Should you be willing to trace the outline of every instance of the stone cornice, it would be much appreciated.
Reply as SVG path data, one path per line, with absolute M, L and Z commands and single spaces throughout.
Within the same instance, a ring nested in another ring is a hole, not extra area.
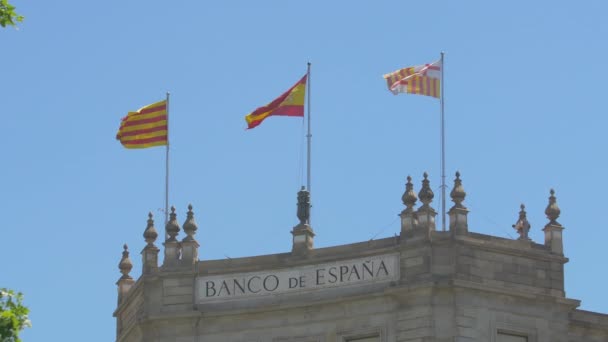
M 398 239 L 392 237 L 380 240 L 375 240 L 353 244 L 312 250 L 305 256 L 294 256 L 290 253 L 274 254 L 251 257 L 201 261 L 197 262 L 198 275 L 206 275 L 225 274 L 266 270 L 278 269 L 294 267 L 333 261 L 337 261 L 395 252 L 399 252 L 399 246 Z
M 573 310 L 570 314 L 570 323 L 572 327 L 572 325 L 595 329 L 608 330 L 608 314 L 605 314 L 583 310 Z
M 143 292 L 143 276 L 136 280 L 136 281 L 132 288 L 127 292 L 125 297 L 123 297 L 123 302 L 119 303 L 116 309 L 113 313 L 113 317 L 117 317 L 137 296 L 141 292 Z
M 385 292 L 383 290 L 341 297 L 334 297 L 327 299 L 313 301 L 301 298 L 295 301 L 282 301 L 278 304 L 269 305 L 244 308 L 232 308 L 210 311 L 206 311 L 202 308 L 187 312 L 156 313 L 147 315 L 141 318 L 138 322 L 149 322 L 161 320 L 176 319 L 183 319 L 205 317 L 218 317 L 245 314 L 253 314 L 263 312 L 273 312 L 282 311 L 289 309 L 305 308 L 317 305 L 331 305 L 346 302 L 361 300 L 380 299 L 386 296 Z
M 572 299 L 542 293 L 527 291 L 523 291 L 519 289 L 511 288 L 505 288 L 497 286 L 477 283 L 465 280 L 455 279 L 452 284 L 456 287 L 481 291 L 495 294 L 508 295 L 523 298 L 541 300 L 547 302 L 551 302 L 571 307 L 572 310 L 580 305 L 580 300 Z M 533 290 L 533 287 L 529 288 Z
M 534 242 L 525 242 L 518 240 L 512 240 L 474 233 L 469 235 L 456 236 L 454 239 L 461 242 L 466 245 L 473 246 L 476 248 L 491 252 L 499 253 L 545 261 L 550 261 L 562 263 L 566 263 L 570 260 L 562 255 L 552 254 L 549 250 L 544 248 L 544 245 L 535 244 Z M 490 239 L 485 239 L 475 238 L 475 235 L 489 237 Z M 539 247 L 536 249 L 533 247 Z
M 127 328 L 123 330 L 117 338 L 117 342 L 120 342 L 126 340 L 126 339 L 130 334 L 131 332 L 137 328 L 139 328 L 139 324 L 138 326 L 139 321 L 136 321 L 136 324 L 134 324 Z
M 439 288 L 458 289 L 463 289 L 479 291 L 495 294 L 505 295 L 528 299 L 541 300 L 547 302 L 556 303 L 560 305 L 565 305 L 569 307 L 573 310 L 581 304 L 579 300 L 564 298 L 563 297 L 531 292 L 510 288 L 506 288 L 490 285 L 477 283 L 459 279 L 445 278 L 441 279 L 435 279 L 432 281 L 427 281 L 411 283 L 407 283 L 387 289 L 385 293 L 390 295 L 403 296 L 415 295 L 417 291 L 427 290 L 431 290 Z

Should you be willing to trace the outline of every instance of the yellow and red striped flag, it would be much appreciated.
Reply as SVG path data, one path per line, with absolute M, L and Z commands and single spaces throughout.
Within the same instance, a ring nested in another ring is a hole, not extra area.
M 257 126 L 266 118 L 270 116 L 285 116 L 304 117 L 304 104 L 306 88 L 307 74 L 294 85 L 284 93 L 269 104 L 258 108 L 249 114 L 245 116 L 246 121 L 249 129 L 255 128 Z
M 385 75 L 384 76 L 387 82 L 388 89 L 394 94 L 403 93 L 416 94 L 430 96 L 437 98 L 441 98 L 441 83 L 442 65 L 441 60 L 434 62 L 434 63 L 403 68 Z
M 165 100 L 148 105 L 141 108 L 135 112 L 129 112 L 127 116 L 122 119 L 116 138 L 126 148 L 131 149 L 144 148 L 167 145 L 168 141 L 167 101 Z

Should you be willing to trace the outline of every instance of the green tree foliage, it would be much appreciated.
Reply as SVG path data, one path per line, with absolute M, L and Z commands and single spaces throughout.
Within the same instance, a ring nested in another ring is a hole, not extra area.
M 20 15 L 15 12 L 15 7 L 8 2 L 8 0 L 0 0 L 0 26 L 2 27 L 11 26 L 15 26 L 17 22 L 23 22 L 24 17 Z
M 22 305 L 23 295 L 2 287 L 0 290 L 0 342 L 20 342 L 19 333 L 22 329 L 32 326 L 28 317 L 29 309 Z

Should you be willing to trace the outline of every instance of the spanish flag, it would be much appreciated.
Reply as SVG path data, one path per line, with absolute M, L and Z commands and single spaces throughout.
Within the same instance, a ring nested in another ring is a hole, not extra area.
M 251 129 L 261 124 L 264 119 L 270 116 L 283 116 L 304 117 L 304 106 L 307 78 L 307 74 L 288 90 L 272 102 L 264 106 L 258 108 L 251 113 L 245 116 L 246 122 L 247 120 L 248 129 Z
M 122 119 L 116 138 L 125 148 L 132 149 L 144 148 L 167 145 L 168 141 L 167 101 L 164 100 L 141 108 L 135 112 L 129 112 L 127 116 Z

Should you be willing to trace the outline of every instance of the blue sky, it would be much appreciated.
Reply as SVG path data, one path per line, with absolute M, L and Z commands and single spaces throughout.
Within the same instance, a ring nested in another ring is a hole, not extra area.
M 605 294 L 608 231 L 605 222 L 608 165 L 605 128 L 608 124 L 603 81 L 608 73 L 605 38 L 608 34 L 606 2 L 524 1 L 497 2 L 477 1 L 347 1 L 178 1 L 11 1 L 26 18 L 18 29 L 1 29 L 2 55 L 1 114 L 4 130 L 0 138 L 4 153 L 0 176 L 2 222 L 0 285 L 24 292 L 34 326 L 23 334 L 24 340 L 103 341 L 114 340 L 117 268 L 123 243 L 129 243 L 136 278 L 140 274 L 140 254 L 148 211 L 154 212 L 161 232 L 164 202 L 164 149 L 125 150 L 114 138 L 121 118 L 128 112 L 164 98 L 171 91 L 171 204 L 177 206 L 180 224 L 190 202 L 197 218 L 201 260 L 285 252 L 291 249 L 291 229 L 296 223 L 296 194 L 303 180 L 304 128 L 302 119 L 275 117 L 246 132 L 243 116 L 284 92 L 306 72 L 306 61 L 312 62 L 312 219 L 317 248 L 391 236 L 399 232 L 398 215 L 406 176 L 411 174 L 418 192 L 423 171 L 427 171 L 436 194 L 434 206 L 439 211 L 440 162 L 439 103 L 430 97 L 407 95 L 393 96 L 386 88 L 381 75 L 402 67 L 432 62 L 445 50 L 446 166 L 450 186 L 456 169 L 462 173 L 471 231 L 514 239 L 520 202 L 526 203 L 533 241 L 543 243 L 544 212 L 550 188 L 554 187 L 562 213 L 566 264 L 566 296 L 582 300 L 582 309 L 608 313 L 608 298 Z

